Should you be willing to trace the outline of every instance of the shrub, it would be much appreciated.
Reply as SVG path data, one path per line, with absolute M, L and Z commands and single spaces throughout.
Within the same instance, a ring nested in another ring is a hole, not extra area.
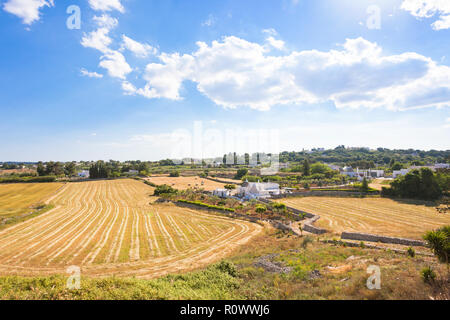
M 171 177 L 179 177 L 180 175 L 181 174 L 177 171 L 173 171 L 175 172 L 172 172 L 168 175 Z
M 427 232 L 424 237 L 430 247 L 436 256 L 438 257 L 439 261 L 449 263 L 450 247 L 450 226 L 445 226 L 440 229 L 433 231 Z
M 313 242 L 313 238 L 309 236 L 306 236 L 303 240 L 301 244 L 301 245 L 303 249 L 307 249 L 307 246 L 311 243 Z
M 414 258 L 416 254 L 415 250 L 411 247 L 409 247 L 407 251 L 407 253 L 410 257 Z
M 155 188 L 154 195 L 157 196 L 163 195 L 166 194 L 176 194 L 178 191 L 170 186 L 168 185 L 160 185 Z
M 423 281 L 427 283 L 432 283 L 436 278 L 436 274 L 431 267 L 426 267 L 428 268 L 424 268 L 421 272 Z
M 237 277 L 238 273 L 236 266 L 232 263 L 228 261 L 221 261 L 221 262 L 215 265 L 216 269 L 224 273 L 226 273 L 233 277 Z
M 19 177 L 15 176 L 17 177 L 0 178 L 0 183 L 46 183 L 55 182 L 56 180 L 56 176 L 49 176 L 29 177 Z

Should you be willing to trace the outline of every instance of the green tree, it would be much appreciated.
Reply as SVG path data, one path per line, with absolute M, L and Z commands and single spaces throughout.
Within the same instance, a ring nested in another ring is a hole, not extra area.
M 235 174 L 235 179 L 239 180 L 243 178 L 243 177 L 247 175 L 248 171 L 248 169 L 244 168 L 240 169 L 238 169 L 236 176 Z
M 263 219 L 263 214 L 267 211 L 267 207 L 263 205 L 257 205 L 255 209 L 256 213 L 260 214 L 261 220 Z
M 305 159 L 303 163 L 303 176 L 310 176 L 311 174 L 311 169 L 310 164 L 308 159 Z
M 70 163 L 66 163 L 64 167 L 64 171 L 65 175 L 70 177 L 75 175 L 76 173 L 76 163 L 74 162 L 68 162 Z
M 369 185 L 367 180 L 364 176 L 363 182 L 362 180 L 361 189 L 360 187 L 361 192 L 365 193 L 369 192 Z

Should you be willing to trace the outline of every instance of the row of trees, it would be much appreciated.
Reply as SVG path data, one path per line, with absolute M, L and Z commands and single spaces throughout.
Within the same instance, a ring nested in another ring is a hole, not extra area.
M 398 178 L 391 183 L 391 188 L 383 187 L 382 194 L 386 196 L 391 196 L 410 199 L 433 200 L 439 199 L 443 194 L 445 186 L 442 186 L 439 181 L 436 174 L 431 170 L 427 168 L 423 168 L 420 170 L 414 170 L 405 175 Z
M 43 162 L 39 162 L 37 166 L 37 172 L 39 176 L 62 176 L 60 175 L 72 176 L 76 175 L 76 163 L 74 162 L 65 163 L 57 162 L 50 161 L 45 164 L 45 166 Z

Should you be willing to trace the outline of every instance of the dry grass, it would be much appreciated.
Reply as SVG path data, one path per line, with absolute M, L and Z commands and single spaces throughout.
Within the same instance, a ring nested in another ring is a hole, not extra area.
M 10 217 L 20 215 L 33 210 L 30 208 L 34 205 L 44 201 L 64 185 L 63 184 L 57 183 L 51 183 L 41 184 L 35 183 L 37 184 L 0 184 L 0 218 L 5 217 Z
M 385 179 L 384 178 L 380 179 L 376 179 L 372 181 L 368 186 L 376 190 L 381 191 L 383 187 L 389 188 L 390 186 L 389 182 L 393 181 L 389 179 Z
M 206 179 L 201 178 L 196 176 L 188 177 L 175 177 L 162 176 L 158 177 L 152 177 L 145 179 L 157 185 L 161 185 L 165 184 L 173 187 L 179 190 L 185 190 L 190 188 L 194 188 L 203 189 L 208 191 L 212 191 L 220 188 L 224 188 L 225 184 L 216 182 Z
M 321 219 L 316 223 L 320 226 L 334 232 L 361 232 L 392 236 L 420 239 L 425 232 L 446 225 L 450 224 L 450 215 L 439 214 L 433 206 L 418 202 L 401 202 L 383 198 L 344 198 L 322 197 L 306 197 L 304 198 L 290 198 L 279 200 L 289 206 L 315 214 L 320 215 Z
M 83 275 L 94 276 L 116 275 L 121 276 L 136 276 L 142 278 L 152 278 L 174 272 L 191 270 L 219 260 L 260 232 L 261 226 L 250 223 L 165 204 L 149 204 L 152 188 L 136 180 L 117 180 L 67 184 L 48 200 L 56 206 L 53 210 L 0 232 L 0 274 L 9 275 L 37 275 L 64 274 L 66 266 L 77 265 L 82 267 Z

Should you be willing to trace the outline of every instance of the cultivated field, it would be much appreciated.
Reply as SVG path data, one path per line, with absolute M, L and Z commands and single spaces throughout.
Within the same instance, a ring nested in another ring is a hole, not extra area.
M 0 218 L 20 215 L 32 211 L 32 206 L 41 202 L 48 198 L 60 188 L 64 185 L 63 184 L 57 183 L 36 184 L 0 184 Z
M 404 203 L 398 202 L 390 199 L 380 198 L 345 198 L 323 197 L 307 197 L 303 198 L 288 198 L 279 200 L 289 206 L 315 214 L 320 215 L 321 219 L 315 224 L 334 232 L 360 232 L 417 239 L 421 239 L 422 235 L 427 231 L 435 229 L 441 226 L 450 224 L 450 216 L 437 213 L 435 207 L 422 204 Z
M 194 188 L 203 189 L 207 191 L 211 191 L 215 190 L 219 188 L 224 188 L 225 184 L 201 178 L 196 176 L 188 177 L 171 177 L 166 176 L 162 177 L 152 177 L 145 179 L 157 185 L 161 185 L 165 184 L 171 186 L 176 189 L 181 190 L 185 190 L 190 188 Z
M 142 278 L 151 278 L 179 271 L 184 271 L 200 267 L 220 259 L 261 231 L 262 227 L 251 223 L 165 204 L 149 204 L 152 188 L 136 180 L 118 180 L 67 184 L 47 200 L 56 206 L 53 210 L 0 232 L 0 274 L 42 275 L 60 273 L 65 273 L 67 266 L 81 266 L 83 275 L 94 276 L 116 275 L 121 276 L 136 276 Z

